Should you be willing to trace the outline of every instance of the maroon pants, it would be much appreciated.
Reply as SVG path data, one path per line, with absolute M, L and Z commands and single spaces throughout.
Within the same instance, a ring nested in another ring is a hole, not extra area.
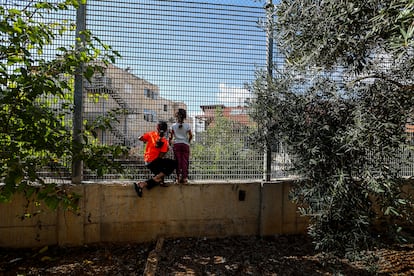
M 188 178 L 189 158 L 190 153 L 190 149 L 189 145 L 182 143 L 178 143 L 173 145 L 173 150 L 177 165 L 176 172 L 178 176 L 181 175 L 183 179 L 184 179 Z

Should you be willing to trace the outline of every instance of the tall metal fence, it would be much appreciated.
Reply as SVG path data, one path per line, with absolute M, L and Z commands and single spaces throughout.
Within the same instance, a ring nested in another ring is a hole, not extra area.
M 84 21 L 88 29 L 103 42 L 112 46 L 121 56 L 101 74 L 95 75 L 91 82 L 84 82 L 83 93 L 83 119 L 91 121 L 112 110 L 123 110 L 118 116 L 118 121 L 111 130 L 97 132 L 99 141 L 106 144 L 118 144 L 130 147 L 130 158 L 120 161 L 127 170 L 121 175 L 106 175 L 99 179 L 133 179 L 147 177 L 149 172 L 143 165 L 142 157 L 144 146 L 137 138 L 145 132 L 155 129 L 158 120 L 166 120 L 170 126 L 175 121 L 174 115 L 178 108 L 186 108 L 188 115 L 187 121 L 191 126 L 194 136 L 190 158 L 190 180 L 258 180 L 263 178 L 263 152 L 247 140 L 249 133 L 256 130 L 256 123 L 249 118 L 248 102 L 254 98 L 244 86 L 254 80 L 256 71 L 266 68 L 267 52 L 266 32 L 263 24 L 266 20 L 265 1 L 245 0 L 137 0 L 88 0 Z M 272 154 L 271 178 L 289 176 L 285 169 L 289 167 L 290 159 L 281 146 L 279 151 Z M 41 20 L 60 17 L 76 23 L 76 11 L 69 11 L 62 15 L 46 15 Z M 74 44 L 75 36 L 74 32 L 66 36 L 67 41 L 59 41 L 51 47 L 50 52 L 56 46 Z M 275 48 L 271 59 L 277 66 L 283 63 Z M 25 5 L 27 1 L 3 1 L 5 6 Z M 84 171 L 85 180 L 99 180 L 93 172 Z
M 107 72 L 86 87 L 86 93 L 98 91 L 109 96 L 105 105 L 98 106 L 89 101 L 85 102 L 85 118 L 92 119 L 108 109 L 120 107 L 128 111 L 111 132 L 101 133 L 101 140 L 106 143 L 123 144 L 132 147 L 133 159 L 140 161 L 144 144 L 136 139 L 145 132 L 154 129 L 158 120 L 166 120 L 170 125 L 175 121 L 174 114 L 178 108 L 186 108 L 188 115 L 187 121 L 192 127 L 194 140 L 191 146 L 190 167 L 190 180 L 263 179 L 263 153 L 247 142 L 246 137 L 255 127 L 248 114 L 247 102 L 253 97 L 245 88 L 245 84 L 252 82 L 258 69 L 263 69 L 266 65 L 266 33 L 261 24 L 266 18 L 266 12 L 263 1 L 244 0 L 216 1 L 167 1 L 143 0 L 139 1 L 87 1 L 86 26 L 103 41 L 115 48 L 123 56 Z M 124 162 L 130 170 L 126 178 L 137 177 L 144 177 L 147 171 L 134 162 Z M 284 175 L 281 162 L 275 174 Z
M 159 120 L 167 121 L 170 127 L 175 121 L 174 114 L 180 108 L 187 110 L 188 116 L 186 122 L 190 124 L 194 135 L 190 156 L 190 180 L 250 180 L 263 178 L 263 152 L 247 140 L 248 135 L 257 128 L 249 116 L 248 104 L 253 96 L 244 86 L 254 80 L 256 71 L 265 68 L 267 60 L 266 32 L 262 25 L 266 18 L 265 1 L 243 0 L 195 0 L 191 1 L 171 0 L 120 0 L 87 0 L 85 13 L 80 15 L 75 9 L 44 14 L 38 20 L 50 21 L 57 20 L 68 20 L 68 29 L 71 23 L 84 26 L 94 35 L 120 53 L 120 57 L 102 73 L 94 75 L 91 82 L 84 81 L 82 91 L 82 119 L 90 122 L 114 110 L 121 110 L 111 130 L 96 130 L 100 143 L 126 146 L 130 148 L 130 157 L 118 161 L 126 168 L 124 174 L 106 175 L 99 179 L 133 179 L 147 177 L 150 172 L 143 165 L 144 144 L 137 138 L 144 133 L 155 129 Z M 75 33 L 74 29 L 43 51 L 53 57 L 57 48 L 75 44 Z M 40 1 L 2 0 L 3 6 L 10 8 L 27 6 Z M 279 162 L 273 176 L 283 176 L 285 160 L 279 156 Z M 92 171 L 84 170 L 84 180 L 99 180 Z M 66 173 L 72 169 L 68 163 Z

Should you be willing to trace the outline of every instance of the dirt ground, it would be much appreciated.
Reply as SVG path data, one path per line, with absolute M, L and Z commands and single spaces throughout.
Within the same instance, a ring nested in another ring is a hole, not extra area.
M 351 262 L 344 259 L 327 259 L 314 252 L 311 242 L 305 236 L 280 236 L 268 238 L 248 237 L 231 237 L 218 239 L 198 238 L 165 239 L 160 250 L 154 251 L 157 243 L 131 244 L 100 244 L 68 248 L 48 247 L 32 249 L 10 249 L 0 248 L 0 275 L 143 275 L 148 262 L 148 256 L 153 256 L 155 251 L 157 258 L 156 267 L 156 275 L 414 275 L 414 244 L 392 245 L 369 252 L 363 252 L 365 258 Z

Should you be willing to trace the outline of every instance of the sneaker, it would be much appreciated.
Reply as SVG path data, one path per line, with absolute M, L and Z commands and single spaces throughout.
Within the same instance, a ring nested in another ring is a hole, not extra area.
M 158 184 L 162 187 L 168 187 L 169 185 L 163 181 Z
M 138 196 L 138 197 L 142 197 L 143 193 L 143 191 L 142 187 L 141 187 L 136 183 L 134 181 L 134 188 Z

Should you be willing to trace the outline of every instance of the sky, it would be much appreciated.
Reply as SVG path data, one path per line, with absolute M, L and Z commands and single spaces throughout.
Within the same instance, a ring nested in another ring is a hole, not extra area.
M 194 0 L 190 1 L 176 0 L 147 0 L 133 1 L 129 0 L 117 1 L 105 0 L 94 1 L 88 0 L 87 23 L 92 32 L 121 53 L 122 57 L 116 64 L 122 68 L 130 68 L 130 72 L 158 86 L 162 97 L 177 101 L 185 101 L 191 114 L 201 113 L 200 105 L 217 104 L 232 106 L 243 104 L 245 98 L 253 97 L 244 88 L 245 84 L 253 81 L 256 70 L 266 65 L 266 34 L 259 26 L 258 21 L 265 18 L 264 1 L 242 0 Z
M 244 0 L 88 0 L 87 11 L 87 27 L 106 44 L 110 45 L 121 54 L 122 58 L 116 60 L 116 65 L 124 69 L 129 68 L 129 72 L 158 86 L 162 97 L 172 100 L 186 102 L 190 116 L 201 113 L 200 105 L 221 104 L 228 106 L 243 105 L 246 98 L 253 98 L 244 85 L 254 80 L 256 70 L 264 68 L 266 63 L 266 34 L 258 22 L 265 19 L 264 1 Z M 24 5 L 28 1 L 18 0 L 0 0 L 2 4 L 15 4 Z M 74 12 L 64 15 L 74 19 Z

